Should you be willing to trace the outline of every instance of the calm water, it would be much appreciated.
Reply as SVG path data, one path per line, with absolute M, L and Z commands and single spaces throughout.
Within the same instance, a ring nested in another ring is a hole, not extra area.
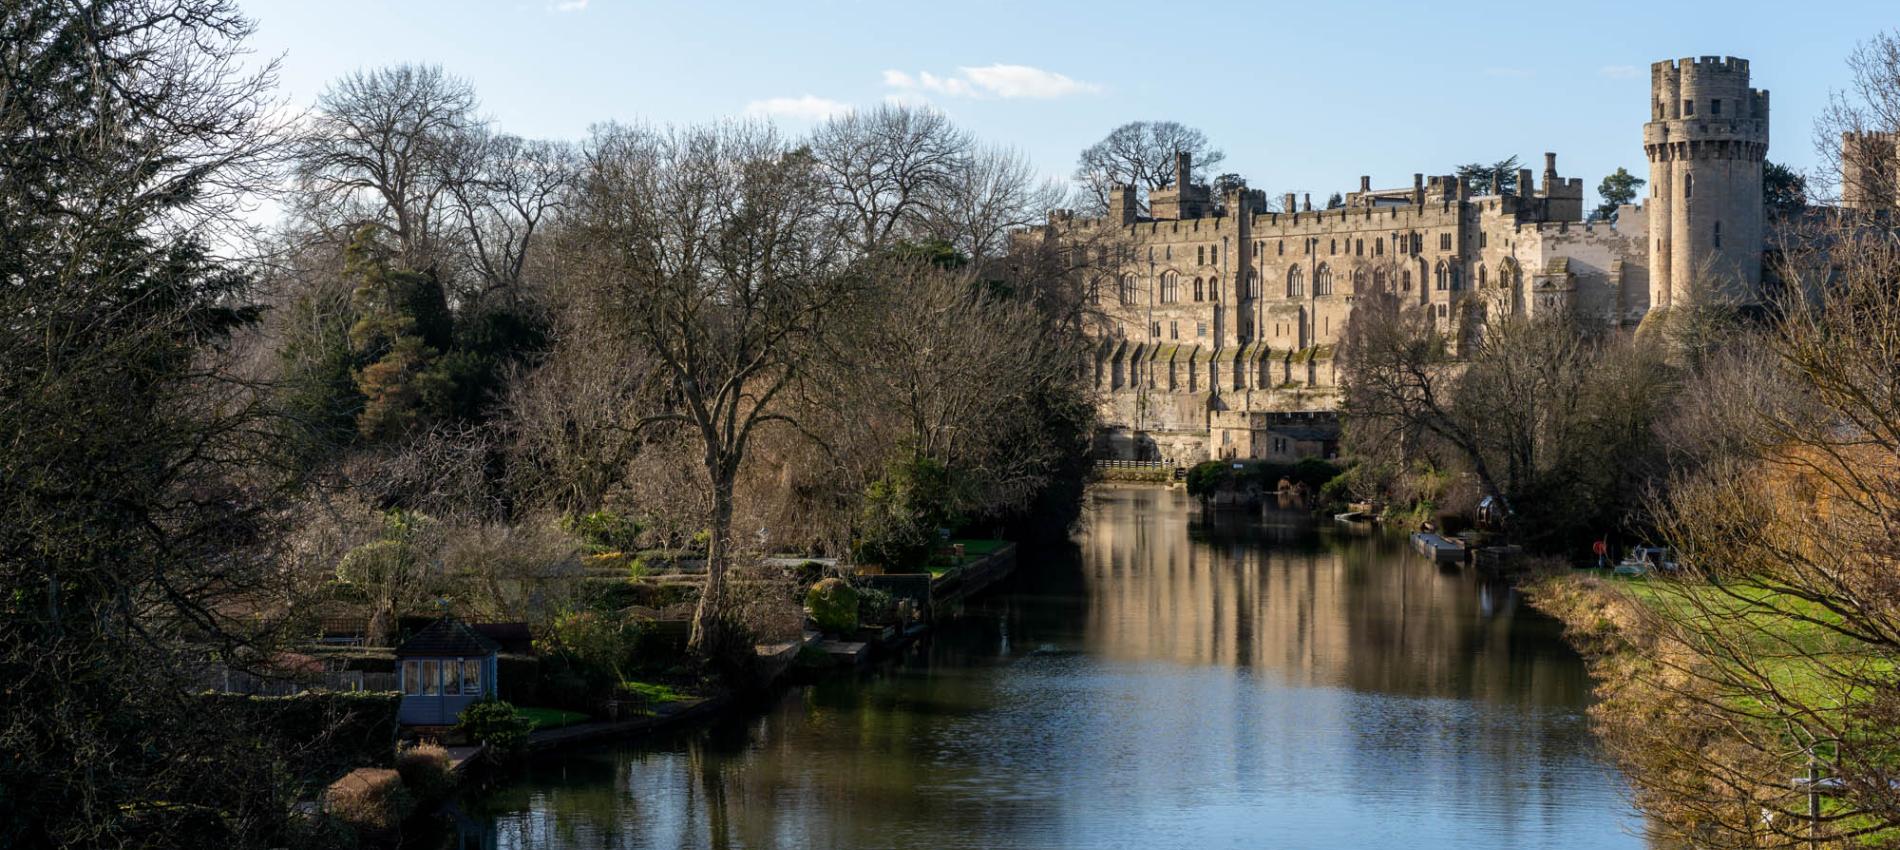
M 537 762 L 474 809 L 480 844 L 502 848 L 1166 848 L 1171 847 L 1642 848 L 1619 778 L 1598 760 L 1583 715 L 1589 686 L 1580 662 L 1549 622 L 1508 591 L 1409 557 L 1400 540 L 1345 534 L 1290 517 L 1199 519 L 1183 495 L 1150 489 L 1096 491 L 1085 531 L 1071 548 L 1026 553 L 1017 575 L 896 668 L 792 690 L 762 712 L 637 746 L 569 753 Z

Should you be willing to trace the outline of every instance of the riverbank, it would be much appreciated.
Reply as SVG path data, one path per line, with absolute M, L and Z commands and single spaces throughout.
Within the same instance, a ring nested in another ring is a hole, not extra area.
M 1441 569 L 1409 553 L 1402 535 L 1361 534 L 1291 512 L 1203 514 L 1179 489 L 1119 486 L 1094 489 L 1076 542 L 1024 547 L 1017 572 L 966 601 L 962 613 L 890 663 L 851 676 L 826 676 L 678 731 L 566 749 L 535 758 L 469 805 L 472 840 L 491 846 L 584 850 L 610 836 L 627 846 L 891 848 L 1254 846 L 1265 828 L 1312 846 L 1459 850 L 1495 847 L 1636 850 L 1620 781 L 1599 763 L 1582 717 L 1589 682 L 1552 621 L 1519 605 L 1509 588 L 1468 571 Z
M 829 676 L 854 675 L 873 662 L 894 659 L 908 646 L 927 637 L 932 629 L 960 615 L 965 604 L 1013 574 L 1018 564 L 1018 545 L 1003 540 L 958 545 L 952 564 L 926 573 L 881 574 L 858 577 L 868 587 L 881 587 L 894 595 L 921 594 L 917 608 L 924 621 L 867 627 L 851 635 L 826 635 L 808 628 L 799 640 L 756 647 L 758 678 L 748 689 L 675 699 L 654 705 L 643 716 L 617 720 L 593 720 L 531 731 L 518 751 L 521 756 L 538 757 L 564 750 L 606 745 L 623 746 L 657 735 L 710 726 L 772 699 L 788 687 L 820 681 Z M 465 796 L 507 781 L 517 762 L 496 760 L 485 747 L 450 748 L 450 773 L 458 778 L 457 792 L 445 800 L 440 810 L 459 822 Z
M 1889 679 L 1894 664 L 1841 630 L 1841 617 L 1820 605 L 1747 582 L 1708 584 L 1689 578 L 1627 578 L 1578 571 L 1544 576 L 1527 586 L 1533 605 L 1564 623 L 1566 637 L 1585 657 L 1597 697 L 1590 711 L 1594 731 L 1635 786 L 1637 803 L 1663 822 L 1698 824 L 1727 843 L 1757 835 L 1784 840 L 1805 839 L 1814 804 L 1831 813 L 1836 807 L 1825 793 L 1811 800 L 1795 779 L 1824 764 L 1835 747 L 1828 737 L 1870 722 L 1883 728 L 1887 722 L 1869 714 L 1870 683 Z M 1771 705 L 1781 712 L 1799 712 L 1802 724 L 1779 723 Z M 1818 826 L 1821 835 L 1853 827 L 1826 819 Z

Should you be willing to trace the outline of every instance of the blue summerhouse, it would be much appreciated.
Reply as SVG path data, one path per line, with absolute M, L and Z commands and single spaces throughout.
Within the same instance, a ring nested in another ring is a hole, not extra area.
M 498 644 L 458 618 L 445 616 L 415 633 L 395 649 L 402 695 L 399 716 L 401 724 L 429 726 L 454 724 L 463 709 L 476 702 L 496 695 Z

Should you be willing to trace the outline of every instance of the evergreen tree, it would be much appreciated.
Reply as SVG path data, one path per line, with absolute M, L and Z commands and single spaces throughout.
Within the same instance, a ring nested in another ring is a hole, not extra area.
M 0 5 L 0 316 L 0 588 L 0 846 L 270 846 L 287 843 L 290 805 L 300 794 L 284 750 L 268 745 L 255 725 L 201 696 L 207 660 L 259 657 L 253 602 L 267 595 L 272 574 L 247 555 L 266 531 L 270 470 L 239 469 L 237 459 L 255 455 L 257 397 L 220 369 L 220 346 L 258 313 L 245 299 L 246 276 L 205 249 L 236 208 L 236 192 L 258 184 L 268 154 L 271 70 L 245 72 L 241 42 L 251 29 L 229 0 L 79 0 Z
M 365 365 L 355 372 L 356 385 L 364 400 L 357 422 L 361 434 L 369 440 L 398 437 L 447 415 L 452 408 L 453 380 L 442 367 L 442 357 L 453 341 L 453 324 L 445 293 L 433 274 L 392 267 L 390 255 L 376 243 L 372 227 L 361 228 L 347 251 L 346 270 L 358 282 L 350 302 L 357 319 L 349 333 L 352 349 Z
M 1615 221 L 1619 206 L 1631 203 L 1637 196 L 1637 190 L 1647 182 L 1630 174 L 1624 167 L 1619 167 L 1615 172 L 1605 177 L 1598 187 L 1598 191 L 1603 201 L 1592 214 L 1592 219 L 1604 221 Z
M 1770 219 L 1782 218 L 1800 214 L 1807 207 L 1806 180 L 1801 175 L 1781 164 L 1765 161 L 1763 165 L 1763 200 L 1766 216 Z

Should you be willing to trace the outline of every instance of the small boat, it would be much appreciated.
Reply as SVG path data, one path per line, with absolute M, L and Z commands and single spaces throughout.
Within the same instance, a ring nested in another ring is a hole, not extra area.
M 1642 576 L 1658 571 L 1673 573 L 1679 571 L 1679 565 L 1671 556 L 1669 550 L 1663 547 L 1635 547 L 1612 569 L 1616 575 L 1633 576 Z
M 1411 537 L 1413 548 L 1421 554 L 1438 563 L 1462 563 L 1466 557 L 1466 550 L 1463 544 L 1430 532 L 1416 532 Z

